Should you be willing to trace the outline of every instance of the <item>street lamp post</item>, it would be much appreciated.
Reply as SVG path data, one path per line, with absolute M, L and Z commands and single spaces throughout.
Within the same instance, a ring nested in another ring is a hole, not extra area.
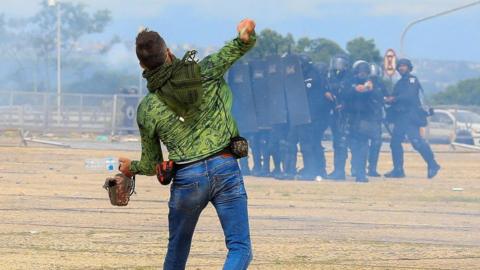
M 61 15 L 60 4 L 58 0 L 48 0 L 48 5 L 51 6 L 55 6 L 56 8 L 56 16 L 57 20 L 56 25 L 56 39 L 57 61 L 57 117 L 58 117 L 57 121 L 59 124 L 61 117 L 61 91 L 62 93 L 61 86 Z
M 480 4 L 480 1 L 476 1 L 469 4 L 458 7 L 451 9 L 432 15 L 415 20 L 409 23 L 406 27 L 402 33 L 400 42 L 401 44 L 401 53 L 402 57 L 406 57 L 405 51 L 404 48 L 404 40 L 407 32 L 415 25 L 421 22 L 435 18 L 451 13 Z

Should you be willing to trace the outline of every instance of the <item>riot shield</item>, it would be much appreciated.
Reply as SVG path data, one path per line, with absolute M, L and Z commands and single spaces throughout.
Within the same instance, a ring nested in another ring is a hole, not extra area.
M 285 92 L 287 103 L 289 122 L 291 126 L 296 126 L 311 123 L 311 117 L 305 85 L 305 80 L 302 72 L 300 58 L 294 55 L 288 55 L 282 58 L 283 66 L 284 70 Z
M 288 122 L 287 113 L 287 106 L 285 94 L 284 81 L 284 77 L 282 65 L 282 59 L 278 56 L 271 56 L 266 59 L 267 69 L 268 100 L 269 110 L 269 114 L 270 120 L 272 124 L 285 124 Z
M 249 133 L 253 133 L 258 131 L 257 118 L 255 110 L 255 105 L 252 91 L 249 64 L 238 62 L 229 69 L 228 76 L 228 82 L 233 94 L 233 102 L 232 113 L 237 122 L 240 134 Z
M 269 98 L 267 78 L 267 66 L 265 60 L 256 60 L 250 62 L 251 75 L 253 95 L 254 99 L 257 122 L 259 129 L 270 129 L 272 126 L 269 109 Z

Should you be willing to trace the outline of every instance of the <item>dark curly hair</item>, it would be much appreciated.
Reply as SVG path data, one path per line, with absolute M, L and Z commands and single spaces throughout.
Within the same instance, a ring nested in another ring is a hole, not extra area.
M 166 57 L 167 47 L 165 42 L 163 38 L 156 32 L 145 29 L 138 34 L 136 38 L 136 53 L 137 57 L 142 65 L 147 69 L 152 70 L 163 65 L 165 61 Z

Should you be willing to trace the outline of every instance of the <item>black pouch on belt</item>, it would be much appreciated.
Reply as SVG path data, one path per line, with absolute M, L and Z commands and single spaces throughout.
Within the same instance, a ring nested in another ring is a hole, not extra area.
M 248 143 L 246 139 L 240 136 L 238 136 L 231 139 L 229 147 L 231 152 L 235 158 L 239 159 L 248 156 Z
M 164 161 L 161 163 L 157 164 L 156 169 L 157 178 L 159 182 L 163 185 L 167 185 L 171 183 L 171 182 L 175 176 L 176 171 L 175 168 L 175 164 L 173 161 L 169 160 L 170 161 Z

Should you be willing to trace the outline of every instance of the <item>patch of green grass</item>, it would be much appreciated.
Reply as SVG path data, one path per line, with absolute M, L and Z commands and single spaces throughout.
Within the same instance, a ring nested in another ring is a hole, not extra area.
M 438 202 L 456 202 L 475 203 L 480 203 L 480 197 L 462 196 L 457 195 L 455 196 L 451 196 L 431 197 L 423 197 L 415 198 L 419 201 Z

